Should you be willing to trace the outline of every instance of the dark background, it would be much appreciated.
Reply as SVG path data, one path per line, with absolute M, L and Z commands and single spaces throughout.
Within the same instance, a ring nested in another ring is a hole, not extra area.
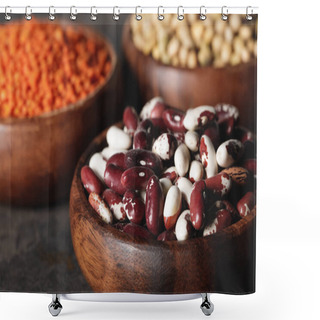
M 0 291 L 27 292 L 66 293 L 79 292 L 88 292 L 92 291 L 83 276 L 77 262 L 73 249 L 70 231 L 68 202 L 38 208 L 20 208 L 0 205 Z M 78 15 L 76 21 L 70 21 L 69 15 L 57 15 L 55 22 L 60 23 L 67 23 L 75 26 L 80 25 L 88 25 L 109 39 L 117 53 L 121 70 L 121 79 L 118 90 L 123 90 L 122 100 L 118 107 L 120 119 L 123 108 L 127 103 L 141 109 L 141 104 L 137 84 L 124 59 L 121 48 L 122 28 L 128 17 L 124 15 L 120 15 L 120 21 L 114 22 L 111 15 L 100 15 L 96 21 L 91 21 L 88 15 Z M 7 22 L 0 16 L 0 26 L 16 22 L 24 18 L 20 15 L 12 15 L 12 20 Z M 38 15 L 32 18 L 50 22 L 47 15 Z

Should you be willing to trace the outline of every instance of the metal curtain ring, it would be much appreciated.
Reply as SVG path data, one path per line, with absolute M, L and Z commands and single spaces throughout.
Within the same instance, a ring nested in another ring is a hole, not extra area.
M 163 6 L 159 6 L 158 9 L 158 20 L 160 21 L 164 20 L 164 14 L 163 16 L 164 12 Z M 162 13 L 160 15 L 160 9 L 162 9 Z
M 52 6 L 50 6 L 49 9 L 49 20 L 53 21 L 54 19 L 55 21 L 55 15 L 54 17 L 55 12 L 56 12 L 54 7 Z
M 252 14 L 253 14 L 253 10 L 251 6 L 248 6 L 246 9 L 246 20 L 251 21 L 253 19 Z M 251 9 L 251 14 L 249 13 L 249 9 Z
M 77 16 L 77 10 L 75 6 L 71 6 L 70 9 L 70 19 L 73 21 L 77 19 L 76 14 Z
M 227 6 L 222 6 L 221 11 L 221 18 L 223 21 L 227 21 L 228 19 L 228 10 Z
M 113 19 L 114 21 L 118 21 L 120 18 L 120 10 L 118 6 L 114 6 L 116 7 L 113 7 Z M 117 13 L 116 11 L 117 9 Z
M 32 19 L 32 10 L 30 6 L 27 6 L 25 9 L 25 19 L 29 21 Z
M 200 20 L 204 21 L 205 19 L 206 21 L 206 16 L 207 10 L 205 6 L 201 6 L 200 9 Z
M 183 6 L 179 6 L 177 12 L 177 17 L 179 21 L 182 21 L 184 18 L 184 10 Z
M 136 20 L 139 21 L 142 19 L 142 14 L 141 16 L 142 10 L 143 9 L 139 6 L 138 6 L 135 8 Z M 138 13 L 138 8 L 140 12 L 140 14 L 138 14 Z
M 92 8 L 91 6 L 90 13 L 90 20 L 95 21 L 97 20 L 97 9 L 94 5 Z
M 5 19 L 6 21 L 10 21 L 12 17 L 9 15 L 12 11 L 10 7 L 11 6 L 6 6 L 5 9 Z

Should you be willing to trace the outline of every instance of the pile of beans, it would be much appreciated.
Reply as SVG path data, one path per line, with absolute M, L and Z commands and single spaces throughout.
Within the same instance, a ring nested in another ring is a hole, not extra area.
M 59 109 L 83 99 L 105 81 L 107 75 L 111 69 L 110 55 L 106 48 L 104 41 L 88 35 L 80 28 L 75 28 L 68 26 L 63 27 L 54 23 L 42 23 L 34 19 L 21 23 L 0 26 L 0 118 L 29 118 L 54 110 Z
M 229 15 L 227 21 L 223 21 L 220 14 L 211 14 L 203 21 L 199 19 L 199 15 L 191 14 L 186 15 L 183 21 L 179 21 L 176 15 L 167 14 L 163 21 L 159 22 L 156 15 L 143 15 L 143 20 L 137 21 L 133 15 L 130 23 L 133 42 L 138 49 L 146 55 L 150 55 L 156 60 L 168 65 L 192 68 L 199 66 L 206 66 L 223 67 L 228 65 L 232 66 L 247 62 L 251 59 L 256 57 L 257 53 L 256 21 L 255 17 L 252 21 L 247 21 L 244 16 L 235 14 Z
M 81 169 L 81 180 L 89 195 L 89 202 L 98 215 L 108 224 L 112 224 L 121 231 L 147 239 L 170 240 L 185 240 L 193 237 L 206 236 L 218 232 L 251 213 L 255 205 L 255 178 L 256 170 L 255 143 L 253 133 L 238 125 L 239 113 L 235 106 L 224 104 L 213 106 L 200 106 L 185 112 L 167 106 L 160 97 L 156 97 L 145 104 L 139 117 L 133 107 L 126 107 L 123 116 L 123 129 L 112 125 L 107 132 L 106 137 L 108 146 L 100 152 L 93 154 L 88 165 Z

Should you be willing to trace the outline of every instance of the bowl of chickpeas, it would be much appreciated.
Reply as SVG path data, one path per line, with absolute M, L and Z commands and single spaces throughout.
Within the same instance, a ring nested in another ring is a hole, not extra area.
M 167 14 L 162 22 L 158 20 L 156 15 L 144 15 L 142 21 L 137 21 L 133 15 L 125 27 L 123 35 L 123 45 L 126 58 L 130 67 L 138 80 L 142 98 L 145 102 L 155 96 L 162 96 L 167 104 L 184 110 L 197 105 L 214 105 L 221 102 L 237 105 L 241 113 L 241 124 L 255 131 L 257 63 L 257 15 L 250 21 L 246 20 L 245 15 L 234 14 L 228 15 L 227 21 L 222 20 L 220 14 L 207 15 L 205 20 L 200 20 L 199 15 L 191 14 L 186 15 L 182 21 L 178 20 L 176 15 Z
M 115 100 L 112 93 L 117 81 L 117 60 L 114 50 L 109 41 L 87 27 L 73 27 L 68 24 L 61 24 L 32 19 L 33 20 L 0 26 L 0 134 L 0 203 L 22 206 L 32 206 L 53 204 L 68 199 L 73 172 L 79 157 L 87 145 L 102 127 L 101 112 L 106 108 L 110 113 L 110 121 L 115 121 Z

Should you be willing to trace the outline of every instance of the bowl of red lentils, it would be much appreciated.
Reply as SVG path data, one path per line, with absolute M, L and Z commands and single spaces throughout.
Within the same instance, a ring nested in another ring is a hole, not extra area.
M 88 27 L 75 27 L 68 24 L 59 24 L 33 19 L 30 21 L 0 25 L 0 160 L 0 202 L 12 205 L 26 206 L 45 205 L 59 202 L 67 199 L 75 166 L 79 157 L 89 142 L 99 131 L 102 125 L 101 114 L 106 110 L 115 115 L 115 99 L 111 98 L 117 81 L 117 59 L 113 48 L 109 41 Z

